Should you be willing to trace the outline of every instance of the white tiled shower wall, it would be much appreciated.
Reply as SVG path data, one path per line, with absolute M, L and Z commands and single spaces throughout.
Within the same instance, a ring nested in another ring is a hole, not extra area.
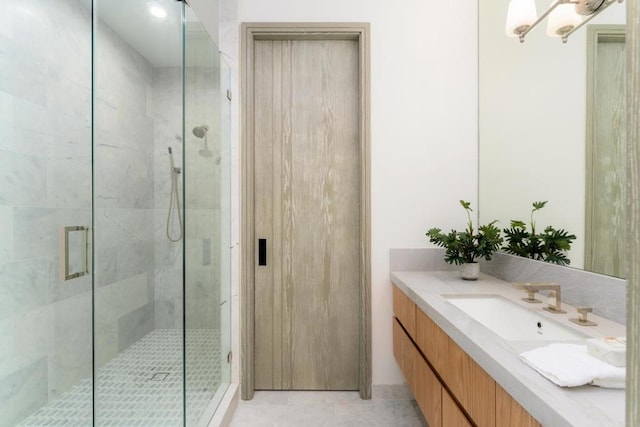
M 86 277 L 66 282 L 59 281 L 58 234 L 62 225 L 89 225 L 91 220 L 91 20 L 89 12 L 73 0 L 40 1 L 0 1 L 0 170 L 0 249 L 0 419 L 0 425 L 11 425 L 91 373 L 91 279 Z
M 0 342 L 0 425 L 11 425 L 91 374 L 92 340 L 92 307 L 91 278 L 87 276 L 64 282 L 59 280 L 59 228 L 65 225 L 91 225 L 92 180 L 91 107 L 91 14 L 78 0 L 0 0 L 0 169 Z M 182 155 L 182 100 L 180 68 L 176 67 L 156 68 L 100 21 L 96 38 L 96 79 L 94 164 L 95 168 L 95 267 L 95 355 L 99 367 L 155 328 L 182 328 L 182 243 L 168 243 L 165 232 L 170 182 L 167 146 L 172 146 L 178 163 Z M 219 287 L 208 293 L 203 279 L 220 267 L 216 263 L 220 249 L 215 236 L 219 223 L 205 234 L 187 234 L 188 251 L 203 264 L 193 272 L 194 299 L 211 307 Z M 216 224 L 217 193 L 211 193 L 216 171 L 197 178 L 208 188 L 204 206 L 197 197 L 187 213 L 196 231 Z M 190 327 L 212 327 L 218 317 L 216 309 L 200 310 Z M 194 97 L 194 110 L 215 102 L 215 87 Z M 199 146 L 190 139 L 192 155 L 196 157 Z M 212 148 L 220 141 L 209 140 Z

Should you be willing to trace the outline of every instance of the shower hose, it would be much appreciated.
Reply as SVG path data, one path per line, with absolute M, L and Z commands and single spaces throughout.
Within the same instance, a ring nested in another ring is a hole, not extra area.
M 171 190 L 166 227 L 166 234 L 168 239 L 172 242 L 177 242 L 181 240 L 183 233 L 183 229 L 178 188 L 178 176 L 180 172 L 180 169 L 174 166 L 173 158 L 171 149 L 169 149 L 171 172 Z M 174 200 L 175 202 L 177 212 L 179 228 L 179 233 L 176 238 L 172 238 L 170 231 L 171 218 L 172 216 Z

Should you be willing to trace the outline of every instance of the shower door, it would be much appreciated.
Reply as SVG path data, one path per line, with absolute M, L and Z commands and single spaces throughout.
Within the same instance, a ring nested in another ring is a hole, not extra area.
M 183 386 L 183 308 L 182 303 L 183 261 L 183 228 L 181 223 L 182 183 L 183 96 L 182 92 L 183 46 L 183 3 L 172 0 L 94 0 L 93 58 L 94 74 L 93 106 L 94 110 L 94 189 L 95 267 L 94 290 L 94 337 L 95 425 L 182 425 L 184 417 Z
M 91 11 L 77 0 L 3 0 L 0 6 L 0 426 L 43 425 L 49 420 L 41 409 L 49 404 L 49 412 L 65 417 L 72 412 L 81 425 L 90 425 L 92 421 L 91 381 L 92 365 L 92 302 L 91 275 L 84 272 L 92 271 L 88 230 L 92 228 L 91 202 Z M 74 388 L 85 391 L 70 405 L 59 405 L 60 397 Z
M 207 425 L 229 381 L 229 182 L 229 101 L 227 97 L 228 69 L 220 62 L 218 50 L 186 3 L 173 0 L 0 0 L 0 265 L 0 427 L 56 425 L 147 425 L 152 426 Z
M 206 425 L 220 401 L 230 380 L 230 365 L 228 358 L 230 347 L 230 256 L 230 181 L 229 120 L 230 100 L 228 96 L 229 70 L 221 59 L 217 47 L 190 9 L 186 9 L 184 61 L 185 185 L 185 250 L 184 254 L 185 352 L 185 396 L 187 425 Z

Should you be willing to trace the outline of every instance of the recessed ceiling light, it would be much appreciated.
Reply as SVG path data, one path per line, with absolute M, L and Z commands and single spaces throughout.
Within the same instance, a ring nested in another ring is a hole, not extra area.
M 150 5 L 149 11 L 152 15 L 158 18 L 162 19 L 167 17 L 167 13 L 165 9 L 159 6 L 155 5 L 151 6 Z

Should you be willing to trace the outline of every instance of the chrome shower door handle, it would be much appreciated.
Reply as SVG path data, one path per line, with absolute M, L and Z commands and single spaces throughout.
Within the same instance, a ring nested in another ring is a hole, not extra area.
M 61 279 L 64 281 L 74 279 L 85 275 L 89 273 L 88 262 L 88 237 L 89 227 L 81 226 L 66 226 L 61 228 L 60 245 L 60 267 Z M 71 232 L 83 232 L 83 241 L 81 251 L 83 255 L 83 259 L 82 266 L 83 270 L 75 272 L 70 272 L 69 251 L 70 246 L 69 241 L 69 236 Z

